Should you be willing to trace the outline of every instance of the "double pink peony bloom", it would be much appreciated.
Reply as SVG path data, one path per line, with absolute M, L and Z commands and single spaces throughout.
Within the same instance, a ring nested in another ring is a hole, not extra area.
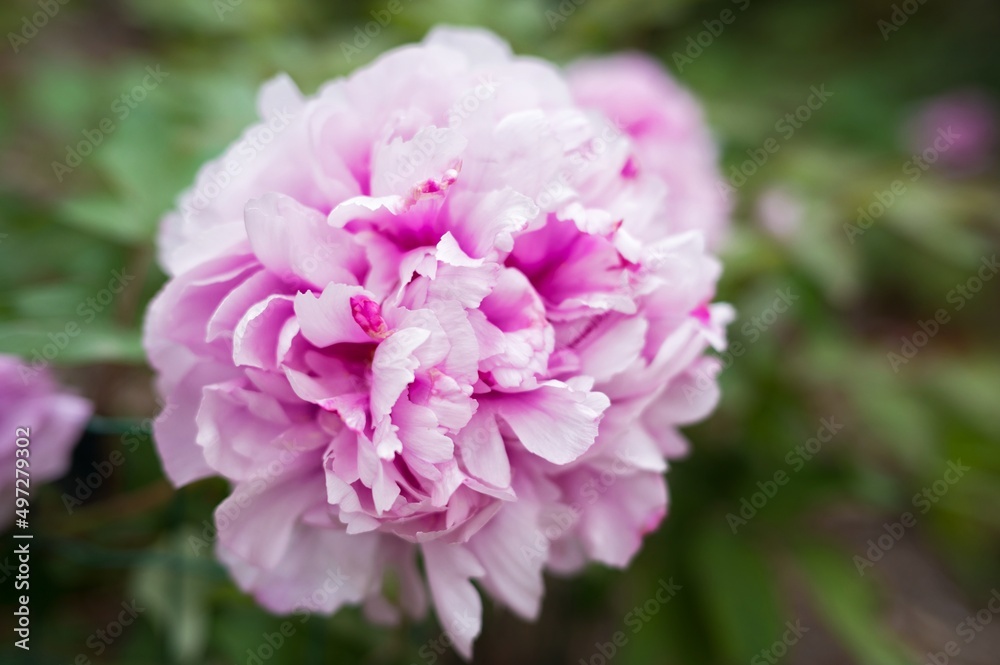
M 93 406 L 89 401 L 62 388 L 47 369 L 35 367 L 15 356 L 0 354 L 0 467 L 5 475 L 0 480 L 0 503 L 4 511 L 0 519 L 0 528 L 10 525 L 14 518 L 15 498 L 25 495 L 16 493 L 17 488 L 31 492 L 33 486 L 59 478 L 69 470 L 73 448 L 78 441 L 93 411 Z M 26 460 L 27 467 L 17 465 L 19 460 Z M 22 469 L 23 474 L 15 474 L 16 469 Z M 30 481 L 24 482 L 25 473 Z
M 372 619 L 393 622 L 401 612 L 420 617 L 431 599 L 447 635 L 467 658 L 481 623 L 481 601 L 473 580 L 495 599 L 527 619 L 536 616 L 543 591 L 543 569 L 566 574 L 592 561 L 624 567 L 666 512 L 665 460 L 687 450 L 676 428 L 704 417 L 717 401 L 716 361 L 703 355 L 709 343 L 720 344 L 730 311 L 710 303 L 721 267 L 709 252 L 724 229 L 728 210 L 716 190 L 715 151 L 696 103 L 652 62 L 636 56 L 582 63 L 565 73 L 545 61 L 513 56 L 505 43 L 483 30 L 440 29 L 419 45 L 394 50 L 348 78 L 330 82 L 306 99 L 285 76 L 266 84 L 259 97 L 260 123 L 203 171 L 162 226 L 160 257 L 171 278 L 150 309 L 144 339 L 167 404 L 154 432 L 166 472 L 179 485 L 217 474 L 230 480 L 234 492 L 216 511 L 219 554 L 239 583 L 273 611 L 330 611 L 361 602 Z

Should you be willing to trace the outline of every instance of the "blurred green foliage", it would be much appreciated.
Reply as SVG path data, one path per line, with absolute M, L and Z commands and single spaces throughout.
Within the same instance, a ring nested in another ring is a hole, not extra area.
M 946 296 L 997 251 L 1000 225 L 996 164 L 972 175 L 931 168 L 853 243 L 844 228 L 901 174 L 912 151 L 903 128 L 923 100 L 969 87 L 997 99 L 1000 92 L 1000 5 L 988 0 L 929 1 L 885 40 L 877 23 L 893 13 L 891 1 L 841 0 L 661 1 L 413 0 L 349 63 L 343 46 L 384 2 L 121 1 L 69 3 L 3 62 L 0 130 L 3 140 L 0 245 L 0 349 L 30 357 L 71 320 L 83 329 L 57 358 L 105 416 L 142 419 L 155 411 L 139 341 L 144 305 L 163 281 L 151 249 L 157 221 L 205 160 L 218 154 L 254 116 L 254 94 L 261 81 L 286 70 L 306 92 L 442 22 L 486 25 L 510 40 L 516 51 L 564 61 L 589 54 L 636 48 L 653 54 L 701 97 L 721 144 L 726 175 L 775 133 L 776 122 L 805 101 L 811 86 L 825 85 L 834 95 L 741 186 L 719 294 L 740 312 L 725 359 L 722 403 L 713 418 L 689 431 L 694 453 L 670 469 L 671 515 L 626 572 L 592 569 L 577 580 L 551 579 L 541 619 L 529 626 L 489 606 L 476 663 L 599 663 L 595 643 L 609 642 L 633 608 L 653 598 L 659 581 L 671 578 L 683 587 L 611 660 L 623 664 L 751 664 L 798 619 L 810 628 L 783 661 L 901 665 L 941 651 L 966 613 L 982 608 L 1000 582 L 1000 351 L 1000 280 L 988 283 L 957 312 Z M 3 663 L 243 663 L 281 624 L 237 590 L 207 549 L 194 555 L 187 538 L 201 533 L 227 488 L 213 480 L 174 493 L 165 484 L 146 432 L 109 429 L 92 431 L 77 450 L 73 474 L 36 498 L 37 543 L 32 582 L 33 649 L 28 659 L 4 637 Z M 432 620 L 395 629 L 374 627 L 355 610 L 303 623 L 265 663 L 457 663 L 454 654 L 433 649 L 441 633 Z M 116 449 L 125 451 L 126 463 L 68 515 L 60 496 Z M 144 608 L 141 619 L 99 656 L 87 640 L 133 598 Z M 909 510 L 918 524 L 861 576 L 854 559 Z M 911 361 L 893 368 L 887 357 L 942 307 L 951 318 Z M 52 164 L 107 117 L 115 127 L 77 168 L 57 176 Z M 942 479 L 949 460 L 960 460 L 972 469 L 922 514 L 913 496 Z M 92 315 L 79 306 L 104 287 L 116 269 L 138 276 L 123 296 Z M 689 63 L 677 58 L 721 11 L 747 7 Z M 123 118 L 114 103 L 157 65 L 170 74 Z M 788 482 L 734 533 L 732 515 L 781 470 Z M 845 426 L 798 470 L 787 457 L 815 435 L 825 417 Z M 987 631 L 954 662 L 996 662 L 1000 641 Z M 11 2 L 0 8 L 1 23 L 15 33 L 38 8 L 35 2 Z M 754 322 L 786 288 L 799 299 L 762 330 Z M 2 598 L 14 602 L 8 574 Z

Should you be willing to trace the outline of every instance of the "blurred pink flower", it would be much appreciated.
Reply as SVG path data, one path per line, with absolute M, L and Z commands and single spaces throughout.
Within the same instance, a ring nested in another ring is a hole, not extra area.
M 801 227 L 804 214 L 804 203 L 801 198 L 789 191 L 780 187 L 771 187 L 761 194 L 756 203 L 757 218 L 761 227 L 778 240 L 786 241 L 794 237 Z
M 980 172 L 992 164 L 997 146 L 997 106 L 985 94 L 975 91 L 958 91 L 937 97 L 923 104 L 913 115 L 907 124 L 906 133 L 909 149 L 917 155 L 933 149 L 936 153 L 937 166 L 959 174 L 968 174 Z
M 230 480 L 234 492 L 216 511 L 219 554 L 239 583 L 273 611 L 335 611 L 346 603 L 363 603 L 371 619 L 392 622 L 403 612 L 420 617 L 431 597 L 442 626 L 466 658 L 481 624 L 481 600 L 471 580 L 522 617 L 535 618 L 540 607 L 543 569 L 572 572 L 591 560 L 624 567 L 666 513 L 665 460 L 688 449 L 677 428 L 706 416 L 717 402 L 716 361 L 703 355 L 710 340 L 719 344 L 731 312 L 726 305 L 709 305 L 721 267 L 705 246 L 721 232 L 725 214 L 700 198 L 715 182 L 713 149 L 694 102 L 651 63 L 635 58 L 583 65 L 570 80 L 546 61 L 512 56 L 506 44 L 483 30 L 438 29 L 420 45 L 393 50 L 348 78 L 331 81 L 307 99 L 283 76 L 264 86 L 258 103 L 262 122 L 204 170 L 161 227 L 160 257 L 172 277 L 149 309 L 144 340 L 167 405 L 154 430 L 166 472 L 177 485 L 217 474 Z M 603 108 L 615 91 L 594 92 L 589 71 L 630 83 L 635 107 Z M 383 592 L 387 572 L 399 581 L 394 603 Z
M 59 386 L 47 370 L 32 367 L 18 357 L 0 354 L 0 419 L 3 435 L 0 439 L 0 459 L 6 472 L 0 483 L 0 499 L 5 507 L 0 526 L 8 524 L 14 517 L 11 506 L 15 505 L 15 470 L 18 459 L 26 459 L 28 466 L 23 470 L 29 474 L 32 485 L 36 485 L 59 478 L 69 469 L 72 451 L 92 413 L 92 405 L 88 400 L 68 392 Z M 17 441 L 26 439 L 28 443 L 18 447 Z

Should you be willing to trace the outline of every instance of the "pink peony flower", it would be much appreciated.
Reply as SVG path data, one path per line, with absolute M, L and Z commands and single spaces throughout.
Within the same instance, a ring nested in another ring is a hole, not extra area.
M 14 518 L 13 509 L 17 496 L 15 472 L 18 459 L 26 459 L 28 466 L 24 470 L 29 476 L 31 485 L 37 485 L 61 477 L 68 469 L 73 448 L 79 439 L 92 412 L 92 405 L 88 400 L 67 392 L 58 385 L 48 371 L 31 367 L 18 357 L 0 354 L 0 393 L 2 400 L 0 419 L 2 426 L 0 441 L 0 467 L 6 470 L 0 482 L 0 501 L 4 507 L 4 513 L 0 520 L 0 526 L 9 525 Z M 25 440 L 29 442 L 20 446 L 16 442 Z M 22 483 L 20 488 L 31 490 Z
M 632 58 L 582 66 L 570 80 L 546 61 L 513 56 L 505 43 L 483 30 L 438 29 L 420 45 L 396 49 L 346 79 L 331 81 L 307 99 L 283 76 L 264 86 L 259 98 L 261 121 L 219 159 L 207 165 L 163 224 L 159 252 L 170 279 L 149 310 L 144 340 L 168 407 L 156 422 L 156 439 L 167 475 L 178 485 L 218 474 L 232 482 L 232 495 L 217 509 L 218 552 L 240 585 L 273 611 L 330 611 L 361 602 L 372 619 L 391 622 L 402 613 L 421 617 L 431 599 L 447 635 L 466 658 L 481 624 L 481 601 L 472 579 L 496 600 L 527 619 L 538 615 L 544 571 L 571 572 L 591 561 L 624 567 L 666 513 L 665 460 L 688 449 L 676 427 L 704 418 L 717 401 L 716 360 L 703 355 L 710 341 L 719 345 L 730 310 L 710 303 L 721 267 L 705 245 L 721 231 L 723 212 L 702 196 L 716 181 L 712 148 L 694 102 L 651 63 Z M 603 103 L 617 94 L 628 95 L 634 106 Z M 615 83 L 602 93 L 589 72 Z

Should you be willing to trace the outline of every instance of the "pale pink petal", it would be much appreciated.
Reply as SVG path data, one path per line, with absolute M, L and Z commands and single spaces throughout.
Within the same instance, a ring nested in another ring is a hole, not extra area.
M 538 618 L 543 590 L 542 570 L 545 561 L 547 544 L 539 528 L 540 504 L 522 495 L 522 500 L 505 506 L 496 515 L 470 542 L 468 548 L 475 554 L 485 573 L 482 583 L 486 590 L 526 620 L 534 620 Z M 537 546 L 540 539 L 543 550 L 536 556 L 527 556 Z
M 513 234 L 525 228 L 539 213 L 537 206 L 527 197 L 509 188 L 475 196 L 462 190 L 449 198 L 449 213 L 453 221 L 451 231 L 464 251 L 472 257 L 482 257 L 492 250 L 509 251 L 513 248 Z
M 432 596 L 440 623 L 453 642 L 458 652 L 468 660 L 472 655 L 472 642 L 481 630 L 482 612 L 482 603 L 478 592 L 469 579 L 483 576 L 485 572 L 476 557 L 461 545 L 449 545 L 436 542 L 429 542 L 422 545 L 427 575 Z
M 561 382 L 549 381 L 532 391 L 504 395 L 491 402 L 499 416 L 508 423 L 523 445 L 530 451 L 555 464 L 565 464 L 572 461 L 584 453 L 594 443 L 602 414 L 609 404 L 608 398 L 602 393 L 578 391 Z
M 289 197 L 279 194 L 269 193 L 246 204 L 245 218 L 247 233 L 252 249 L 265 268 L 288 283 L 304 283 L 320 289 L 331 282 L 359 284 L 359 277 L 367 270 L 367 262 L 351 236 L 342 230 L 330 227 L 320 212 L 306 207 Z
M 588 502 L 577 526 L 584 547 L 591 558 L 611 566 L 626 567 L 638 550 L 645 535 L 658 527 L 666 513 L 667 498 L 664 480 L 659 473 L 640 472 L 632 475 L 620 476 L 609 486 L 597 485 L 603 489 L 600 501 Z M 601 483 L 599 474 L 588 476 L 581 471 L 575 482 L 582 483 L 593 478 L 596 483 Z
M 300 293 L 295 296 L 294 303 L 295 314 L 305 338 L 316 346 L 322 348 L 341 343 L 366 343 L 374 341 L 361 328 L 353 317 L 350 300 L 354 296 L 366 293 L 360 286 L 330 283 L 318 297 L 311 292 Z
M 233 361 L 236 365 L 271 370 L 277 369 L 281 357 L 291 344 L 291 337 L 299 331 L 298 324 L 292 317 L 293 311 L 293 301 L 289 296 L 271 296 L 250 308 L 236 326 L 233 335 Z
M 398 435 L 404 441 L 407 452 L 433 463 L 445 461 L 452 458 L 454 443 L 441 430 L 437 417 L 432 409 L 414 404 L 404 397 L 397 402 L 393 408 L 391 417 L 393 422 L 399 429 Z
M 492 414 L 481 411 L 476 413 L 465 427 L 456 435 L 455 440 L 460 450 L 463 462 L 470 474 L 496 487 L 509 487 L 511 480 L 511 468 L 505 446 L 494 416 Z
M 388 415 L 391 409 L 407 386 L 414 380 L 414 371 L 420 363 L 412 353 L 429 338 L 430 334 L 427 330 L 419 328 L 405 328 L 397 331 L 378 346 L 372 363 L 373 373 L 371 407 L 374 420 L 380 420 Z

